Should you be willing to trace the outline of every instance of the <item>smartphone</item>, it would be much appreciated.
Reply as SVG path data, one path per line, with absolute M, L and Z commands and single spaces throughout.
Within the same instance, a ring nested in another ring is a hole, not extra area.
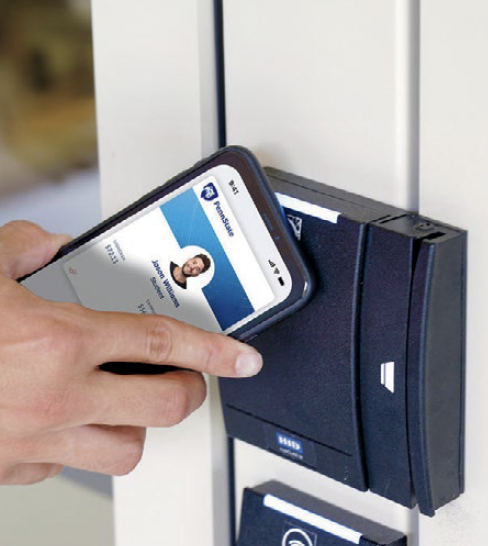
M 285 218 L 263 171 L 255 157 L 246 148 L 231 146 L 221 150 L 182 173 L 63 247 L 49 264 L 19 282 L 38 295 L 54 301 L 75 302 L 95 310 L 165 315 L 213 332 L 223 333 L 245 341 L 303 305 L 311 294 L 312 280 L 291 235 Z

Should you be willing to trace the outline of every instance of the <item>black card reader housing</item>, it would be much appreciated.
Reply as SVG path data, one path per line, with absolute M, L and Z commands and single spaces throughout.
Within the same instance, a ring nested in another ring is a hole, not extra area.
M 250 342 L 263 354 L 265 364 L 259 376 L 243 381 L 220 379 L 225 424 L 229 435 L 260 447 L 361 490 L 369 490 L 410 508 L 417 504 L 422 513 L 432 516 L 439 507 L 460 495 L 464 485 L 464 391 L 466 279 L 466 232 L 397 208 L 268 167 L 267 174 L 316 279 L 315 293 L 308 305 Z
M 361 546 L 407 546 L 407 537 L 398 532 L 319 500 L 275 481 L 270 481 L 253 488 L 245 488 L 242 506 L 239 537 L 237 546 L 350 546 L 355 543 Z

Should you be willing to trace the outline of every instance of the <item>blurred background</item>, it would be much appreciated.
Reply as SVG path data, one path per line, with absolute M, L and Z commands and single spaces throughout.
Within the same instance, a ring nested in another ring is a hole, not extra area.
M 0 165 L 0 197 L 27 188 L 44 181 L 62 180 L 70 171 L 94 166 L 96 162 L 96 135 L 92 46 L 89 2 L 66 0 L 0 0 L 0 144 L 2 152 L 2 161 Z
M 78 235 L 100 221 L 99 178 L 98 172 L 90 0 L 0 0 L 0 225 L 14 219 L 27 219 L 37 222 L 49 230 Z M 0 545 L 66 546 L 111 546 L 113 542 L 111 480 L 104 476 L 67 469 L 58 478 L 33 486 L 0 486 Z

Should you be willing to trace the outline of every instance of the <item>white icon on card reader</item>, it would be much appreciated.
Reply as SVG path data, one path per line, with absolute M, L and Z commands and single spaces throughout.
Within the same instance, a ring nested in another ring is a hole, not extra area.
M 313 546 L 313 542 L 309 535 L 302 530 L 297 528 L 287 530 L 283 537 L 282 546 Z

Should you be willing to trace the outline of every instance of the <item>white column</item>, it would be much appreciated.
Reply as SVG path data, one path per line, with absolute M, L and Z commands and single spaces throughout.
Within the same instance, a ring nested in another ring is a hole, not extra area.
M 488 195 L 488 37 L 485 24 L 488 19 L 488 5 L 485 0 L 432 0 L 422 3 L 421 112 L 421 131 L 420 208 L 422 213 L 436 217 L 469 230 L 468 239 L 468 304 L 467 327 L 466 436 L 466 492 L 457 500 L 439 511 L 434 519 L 420 518 L 420 546 L 481 546 L 487 543 L 488 485 L 488 429 L 485 422 L 488 411 L 488 398 L 486 394 L 488 379 L 487 353 L 488 311 L 488 243 L 486 226 Z
M 103 208 L 105 215 L 113 213 L 215 149 L 217 144 L 214 60 L 213 13 L 211 0 L 93 0 L 96 87 Z M 225 441 L 218 404 L 214 399 L 181 426 L 168 430 L 149 430 L 143 462 L 131 476 L 115 479 L 115 521 L 117 546 L 154 546 L 164 544 L 183 546 L 194 544 L 201 546 L 224 545 L 228 535 L 226 505 L 226 466 Z

